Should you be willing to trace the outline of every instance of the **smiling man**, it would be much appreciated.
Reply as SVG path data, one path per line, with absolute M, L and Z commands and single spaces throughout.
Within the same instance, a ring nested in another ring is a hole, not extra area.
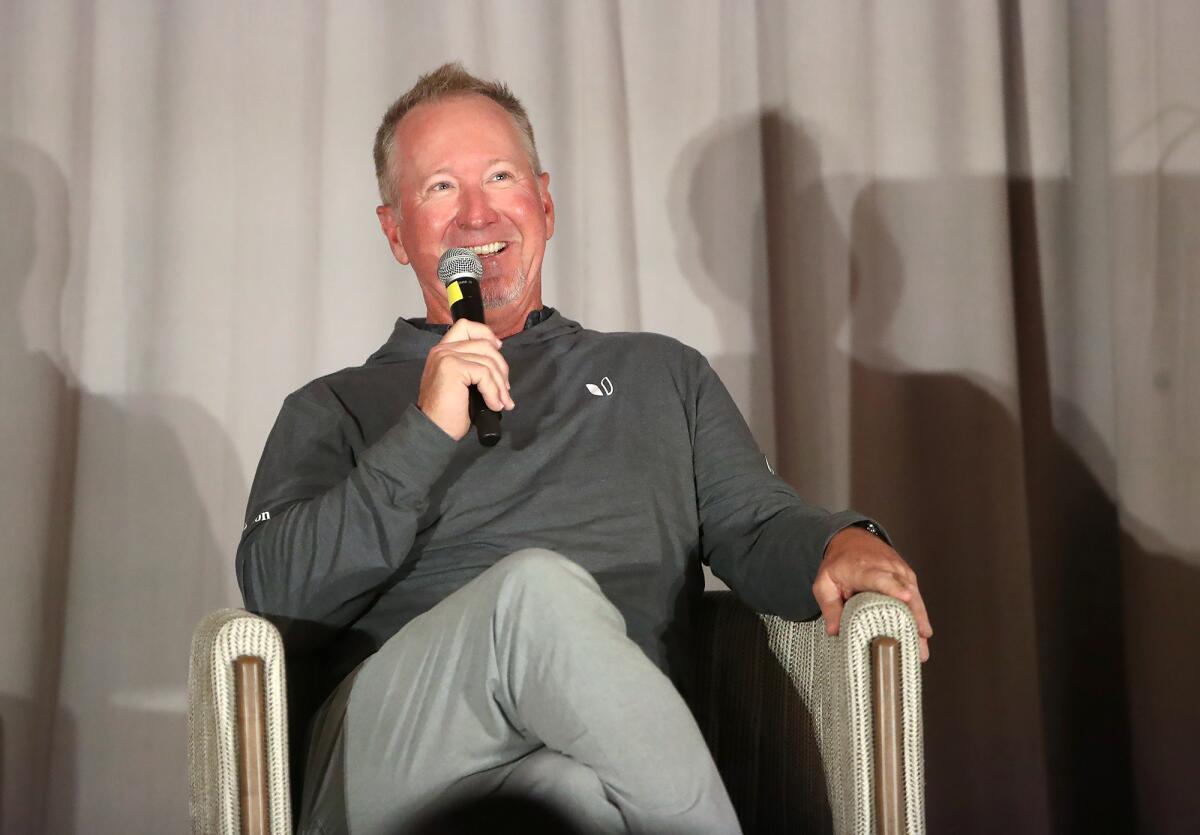
M 387 111 L 376 138 L 375 161 L 382 199 L 378 221 L 398 262 L 412 266 L 425 298 L 426 317 L 399 320 L 390 338 L 364 365 L 322 377 L 289 396 L 271 433 L 252 489 L 236 568 L 246 605 L 279 623 L 287 646 L 294 746 L 304 755 L 301 832 L 413 832 L 482 798 L 519 799 L 576 833 L 733 833 L 739 826 L 710 755 L 679 691 L 690 687 L 690 611 L 702 589 L 701 562 L 707 562 L 750 606 L 800 620 L 821 613 L 836 632 L 843 601 L 858 590 L 879 590 L 907 601 L 926 640 L 931 632 L 914 575 L 871 521 L 853 512 L 830 513 L 804 503 L 770 472 L 731 399 L 702 355 L 665 336 L 590 332 L 542 304 L 542 263 L 556 213 L 525 110 L 503 84 L 479 80 L 452 63 L 425 76 Z M 442 252 L 468 246 L 481 257 L 487 324 L 452 320 L 437 266 Z M 468 439 L 468 389 L 472 384 L 504 418 L 504 438 L 490 450 Z
M 492 98 L 472 94 L 422 103 L 407 110 L 390 137 L 382 136 L 383 167 L 380 173 L 384 204 L 376 210 L 383 230 L 398 261 L 411 265 L 421 286 L 430 322 L 450 323 L 446 292 L 436 273 L 440 256 L 448 247 L 470 247 L 481 257 L 484 273 L 481 285 L 490 329 L 503 339 L 523 329 L 526 313 L 541 307 L 541 267 L 546 245 L 554 230 L 554 206 L 549 190 L 549 174 L 540 171 L 531 139 L 521 132 L 512 113 Z

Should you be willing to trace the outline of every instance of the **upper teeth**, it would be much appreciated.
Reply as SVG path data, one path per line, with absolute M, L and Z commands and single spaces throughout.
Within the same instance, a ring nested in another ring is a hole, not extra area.
M 502 242 L 495 242 L 484 245 L 469 247 L 472 251 L 479 255 L 493 254 L 504 248 L 506 244 Z

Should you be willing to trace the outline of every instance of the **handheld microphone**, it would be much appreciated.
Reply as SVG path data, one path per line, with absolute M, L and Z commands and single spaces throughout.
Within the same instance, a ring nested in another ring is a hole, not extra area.
M 485 323 L 483 302 L 479 283 L 483 273 L 482 263 L 474 252 L 465 248 L 450 248 L 443 253 L 438 263 L 438 275 L 446 287 L 453 321 L 464 318 L 481 323 Z M 469 390 L 469 416 L 476 430 L 479 443 L 486 447 L 494 446 L 501 438 L 500 413 L 487 407 L 485 402 L 476 385 L 470 385 Z

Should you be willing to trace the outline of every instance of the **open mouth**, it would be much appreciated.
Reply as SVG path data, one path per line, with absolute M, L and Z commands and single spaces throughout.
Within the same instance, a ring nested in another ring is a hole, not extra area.
M 503 242 L 494 242 L 492 243 L 469 247 L 471 251 L 480 256 L 495 255 L 507 248 L 507 243 Z

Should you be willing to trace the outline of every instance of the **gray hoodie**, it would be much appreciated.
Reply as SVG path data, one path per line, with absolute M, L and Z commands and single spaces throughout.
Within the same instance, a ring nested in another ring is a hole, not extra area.
M 247 608 L 272 617 L 283 629 L 290 662 L 303 655 L 317 674 L 315 700 L 401 627 L 509 553 L 531 545 L 553 549 L 585 567 L 624 616 L 630 637 L 686 691 L 691 606 L 702 589 L 701 559 L 746 602 L 758 610 L 806 620 L 819 613 L 810 588 L 830 536 L 866 518 L 850 512 L 833 514 L 804 503 L 771 471 L 722 383 L 699 353 L 675 340 L 654 334 L 594 333 L 556 313 L 503 342 L 516 409 L 503 415 L 503 440 L 493 449 L 482 448 L 472 432 L 456 444 L 414 406 L 425 357 L 440 337 L 400 319 L 389 341 L 362 365 L 319 378 L 288 397 L 267 442 L 251 492 L 236 566 Z

